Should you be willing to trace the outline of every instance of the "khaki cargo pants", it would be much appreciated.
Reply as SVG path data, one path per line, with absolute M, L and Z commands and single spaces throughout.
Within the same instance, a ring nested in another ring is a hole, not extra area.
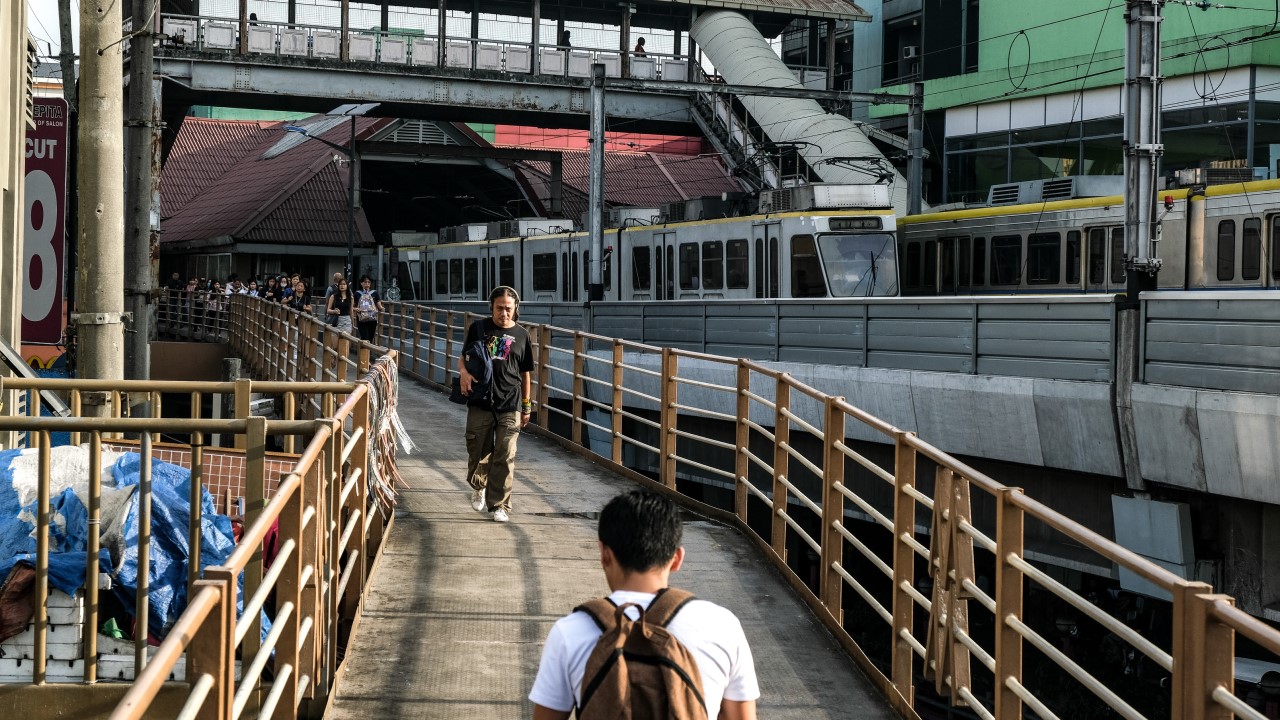
M 468 461 L 467 481 L 473 489 L 484 489 L 488 510 L 493 511 L 500 507 L 510 512 L 511 508 L 510 500 L 514 479 L 514 464 L 517 442 L 521 429 L 521 414 L 517 411 L 496 413 L 489 409 L 472 406 L 468 408 L 465 433 Z

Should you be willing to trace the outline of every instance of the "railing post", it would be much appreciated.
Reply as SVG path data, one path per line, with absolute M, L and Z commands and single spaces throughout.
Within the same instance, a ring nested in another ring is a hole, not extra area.
M 420 376 L 420 344 L 422 332 L 422 306 L 414 306 L 413 320 L 413 341 L 412 356 L 412 374 Z
M 304 527 L 299 544 L 300 557 L 304 559 L 304 574 L 306 564 L 311 565 L 311 572 L 300 588 L 299 597 L 299 618 L 301 623 L 306 617 L 312 620 L 308 634 L 302 638 L 299 652 L 300 676 L 305 673 L 309 679 L 302 689 L 303 696 L 310 698 L 315 697 L 315 690 L 319 685 L 321 668 L 320 651 L 322 645 L 317 639 L 322 636 L 325 626 L 325 616 L 321 603 L 321 591 L 323 565 L 323 526 L 327 518 L 322 495 L 322 468 L 319 462 L 312 464 L 302 479 L 303 514 L 309 508 L 313 511 L 310 523 Z
M 254 526 L 265 507 L 268 495 L 265 476 L 266 434 L 266 419 L 262 417 L 248 417 L 245 435 L 245 472 L 244 483 L 245 505 L 244 528 L 248 529 Z M 251 554 L 244 567 L 244 597 L 246 601 L 254 595 L 261 585 L 263 576 L 263 558 L 262 547 L 257 547 Z M 257 613 L 252 617 L 242 617 L 241 621 L 248 624 L 248 630 L 244 636 L 241 649 L 243 659 L 256 656 L 261 645 L 261 613 Z M 255 695 L 260 692 L 261 686 L 259 679 L 254 679 Z M 260 705 L 261 697 L 252 702 L 254 706 Z
M 947 467 L 939 466 L 935 474 L 934 505 L 931 521 L 929 575 L 932 580 L 931 607 L 927 626 L 926 653 L 922 668 L 924 677 L 934 679 L 934 692 L 941 696 L 955 698 L 944 681 L 946 674 L 946 656 L 948 644 L 948 631 L 946 626 L 949 621 L 948 595 L 954 590 L 951 584 L 953 525 L 955 518 L 952 487 L 954 473 Z
M 739 520 L 747 522 L 747 502 L 748 498 L 747 481 L 750 468 L 750 461 L 747 454 L 749 448 L 751 429 L 748 423 L 751 407 L 749 395 L 751 372 L 745 360 L 737 360 L 736 378 L 736 403 L 735 456 L 734 511 Z
M 623 444 L 622 439 L 624 398 L 623 393 L 624 371 L 624 347 L 622 341 L 615 339 L 613 345 L 612 370 L 611 427 L 610 458 L 615 463 L 620 465 L 623 461 Z
M 199 720 L 223 720 L 231 715 L 232 707 L 235 654 L 234 644 L 237 585 L 233 574 L 225 568 L 208 568 L 204 579 L 197 581 L 193 588 L 193 595 L 208 586 L 218 591 L 218 601 L 212 613 L 198 628 L 187 651 L 187 677 L 190 682 L 206 673 L 213 678 L 213 687 L 196 717 Z
M 843 484 L 846 457 L 839 447 L 845 440 L 845 414 L 836 403 L 839 398 L 827 395 L 824 399 L 824 444 L 822 520 L 824 529 L 821 534 L 822 562 L 820 591 L 823 604 L 839 623 L 843 622 L 842 598 L 844 578 L 833 568 L 842 565 L 844 538 L 838 529 L 843 526 L 844 506 L 844 495 L 838 490 Z
M 786 414 L 789 407 L 790 386 L 787 381 L 788 373 L 780 373 L 775 383 L 775 407 L 771 527 L 771 546 L 774 553 L 783 561 L 787 560 L 786 535 L 787 526 L 782 514 L 786 512 L 789 493 L 783 481 L 789 479 L 790 454 L 787 449 L 789 442 L 790 421 Z
M 538 354 L 537 372 L 538 394 L 538 407 L 543 410 L 538 414 L 538 425 L 545 430 L 549 427 L 550 413 L 545 409 L 550 401 L 551 349 L 552 339 L 552 332 L 549 325 L 541 325 L 538 330 L 539 341 L 537 350 Z
M 427 379 L 432 382 L 437 375 L 435 371 L 436 361 L 435 357 L 436 353 L 436 342 L 438 326 L 437 311 L 433 306 L 429 311 L 428 326 L 429 324 L 428 340 L 427 363 Z M 444 377 L 444 383 L 448 384 L 447 367 Z
M 660 432 L 659 443 L 660 454 L 659 463 L 659 481 L 669 488 L 676 489 L 676 463 L 677 437 L 675 433 L 678 420 L 678 414 L 675 406 L 677 402 L 678 386 L 675 379 L 678 368 L 678 356 L 669 348 L 663 347 L 661 353 L 662 372 L 660 380 L 661 388 L 660 394 L 661 404 L 659 411 Z
M 334 334 L 337 346 L 334 362 L 335 362 L 336 379 L 340 382 L 347 382 L 349 374 L 350 339 L 344 334 L 339 333 L 335 330 Z
M 358 346 L 357 355 L 357 378 L 363 377 L 371 368 L 370 351 L 368 345 L 362 343 Z
M 453 328 L 454 315 L 454 311 L 446 311 L 446 325 L 444 355 L 442 363 L 444 370 L 444 382 L 447 386 L 451 381 L 452 377 L 455 373 L 453 345 L 454 326 Z
M 1212 603 L 1217 600 L 1235 604 L 1230 596 L 1212 594 L 1212 587 L 1204 583 L 1189 582 L 1173 587 L 1172 688 L 1172 720 L 1231 720 L 1233 713 L 1212 700 L 1212 692 L 1217 686 L 1233 691 L 1234 632 L 1230 627 L 1213 620 L 1209 614 Z
M 915 512 L 915 500 L 905 489 L 916 486 L 916 450 L 906 442 L 907 437 L 915 433 L 898 432 L 896 436 L 894 512 L 892 629 L 891 680 L 908 704 L 913 705 L 912 673 L 914 652 L 902 635 L 912 633 L 915 604 L 911 595 L 903 588 L 914 585 L 916 553 L 906 540 L 914 536 Z
M 303 527 L 302 523 L 304 500 L 301 481 L 280 513 L 277 537 L 278 547 L 291 539 L 294 543 L 293 553 L 286 559 L 277 555 L 275 562 L 287 563 L 278 579 L 276 587 L 276 617 L 278 623 L 281 610 L 286 603 L 292 603 L 293 609 L 282 631 L 275 649 L 275 678 L 279 681 L 284 678 L 285 688 L 272 714 L 273 720 L 294 720 L 298 701 L 298 679 L 301 674 L 298 637 L 300 632 L 302 605 L 301 579 L 303 563 L 302 548 Z M 292 674 L 285 676 L 284 671 L 287 666 Z
M 346 504 L 347 517 L 359 516 L 356 527 L 351 536 L 345 549 L 347 556 L 356 558 L 343 600 L 347 617 L 356 617 L 359 613 L 366 581 L 367 556 L 365 530 L 371 508 L 367 492 L 369 475 L 368 450 L 371 429 L 369 425 L 370 417 L 369 394 L 364 392 L 355 407 L 353 413 L 353 428 L 363 428 L 364 432 L 356 443 L 347 463 L 347 477 L 353 476 L 358 470 L 359 476 Z M 344 476 L 343 485 L 347 482 Z
M 343 437 L 343 422 L 332 418 L 333 410 L 330 403 L 326 402 L 325 419 L 331 430 L 325 461 L 326 483 L 324 487 L 328 515 L 325 519 L 327 558 L 326 613 L 328 620 L 325 633 L 324 658 L 326 678 L 333 679 L 338 667 L 337 650 L 341 618 L 341 598 L 338 591 L 342 568 L 341 564 L 342 550 L 340 545 L 342 528 L 342 512 L 340 495 L 342 486 L 341 477 Z
M 582 398 L 585 392 L 585 382 L 583 378 L 585 367 L 584 351 L 585 339 L 581 332 L 574 332 L 572 371 L 572 400 L 571 441 L 576 445 L 583 446 L 583 405 Z
M 1000 488 L 997 496 L 995 584 L 995 682 L 994 720 L 1021 720 L 1023 713 L 1021 698 L 1006 684 L 1009 679 L 1022 684 L 1022 638 L 1006 621 L 1007 617 L 1021 620 L 1023 613 L 1023 576 L 1020 570 L 1008 561 L 1010 556 L 1021 557 L 1023 553 L 1024 533 L 1024 511 L 1012 502 L 1012 496 L 1023 491 L 1019 488 Z
M 250 414 L 252 391 L 252 381 L 248 379 L 236 379 L 234 390 L 234 419 L 248 418 Z M 246 436 L 238 433 L 234 435 L 234 449 L 245 449 Z

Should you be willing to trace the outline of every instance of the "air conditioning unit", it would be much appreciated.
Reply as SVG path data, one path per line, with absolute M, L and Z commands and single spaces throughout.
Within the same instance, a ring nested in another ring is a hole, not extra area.
M 903 59 L 914 59 L 919 57 L 919 47 L 914 45 L 903 46 Z

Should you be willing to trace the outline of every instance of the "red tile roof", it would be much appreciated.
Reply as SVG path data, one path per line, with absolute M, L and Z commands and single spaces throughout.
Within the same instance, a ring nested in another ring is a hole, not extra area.
M 280 122 L 249 122 L 186 118 L 162 172 L 163 216 L 160 239 L 165 244 L 206 242 L 220 238 L 299 245 L 346 245 L 347 170 L 336 166 L 333 148 L 292 135 L 294 145 L 275 155 L 269 152 L 287 137 Z M 349 139 L 349 125 L 343 121 L 318 136 L 345 147 Z M 362 209 L 356 209 L 357 245 L 366 246 L 374 242 Z M 362 138 L 391 121 L 379 118 L 358 118 L 357 134 Z M 326 119 L 322 115 L 295 124 L 310 127 Z
M 666 203 L 729 192 L 740 192 L 742 188 L 715 156 L 670 155 L 655 153 L 636 153 L 606 152 L 604 168 L 606 202 L 614 206 L 659 207 Z M 563 178 L 566 186 L 565 199 L 565 215 L 577 218 L 570 188 L 585 196 L 588 190 L 589 178 L 589 152 L 565 151 L 563 155 Z M 542 179 L 549 178 L 550 168 L 547 162 L 531 161 L 524 164 Z

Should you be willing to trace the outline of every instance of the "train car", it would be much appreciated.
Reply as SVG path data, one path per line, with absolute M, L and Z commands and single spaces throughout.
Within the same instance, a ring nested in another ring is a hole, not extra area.
M 830 298 L 898 295 L 896 221 L 884 186 L 809 186 L 773 192 L 763 199 L 760 214 L 671 222 L 658 215 L 649 224 L 635 217 L 605 231 L 602 258 L 604 300 L 646 301 L 781 298 Z M 585 302 L 592 244 L 586 232 L 531 232 L 510 237 L 442 243 L 422 249 L 423 299 L 441 301 L 480 300 L 496 285 L 513 285 L 527 302 Z
M 1126 285 L 1122 178 L 1105 178 L 1108 182 L 1082 182 L 1081 177 L 1060 179 L 1014 184 L 1013 204 L 932 212 L 900 219 L 899 252 L 904 295 L 955 295 L 1036 293 L 1123 293 Z M 1271 289 L 1280 285 L 1280 180 L 1209 186 L 1201 195 L 1184 189 L 1162 192 L 1158 219 L 1161 229 L 1157 253 L 1163 264 L 1156 280 L 1160 289 Z M 1089 185 L 1117 191 L 1089 196 Z

